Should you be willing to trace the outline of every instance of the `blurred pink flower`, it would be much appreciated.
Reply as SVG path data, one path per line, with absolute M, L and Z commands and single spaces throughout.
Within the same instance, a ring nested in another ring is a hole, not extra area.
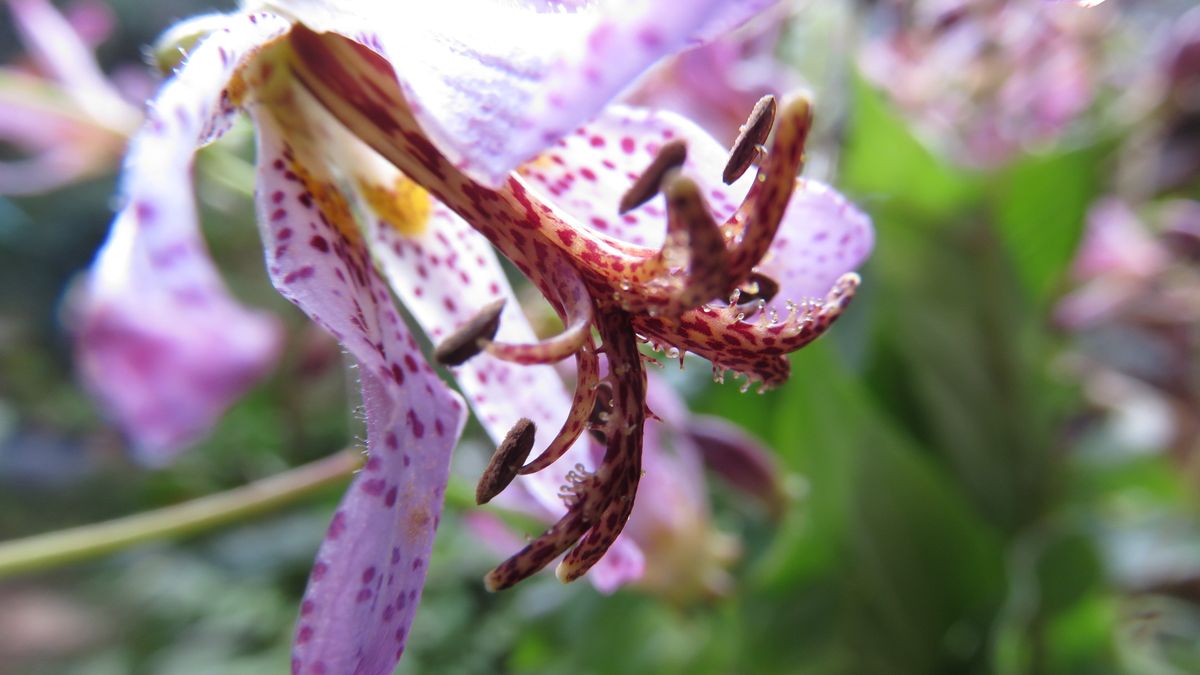
M 724 143 L 732 143 L 749 110 L 764 95 L 793 91 L 799 86 L 795 75 L 776 58 L 775 51 L 790 11 L 786 5 L 773 8 L 745 26 L 704 45 L 677 55 L 650 71 L 624 99 L 631 104 L 653 109 L 671 110 L 693 120 Z
M 1163 273 L 1170 261 L 1168 253 L 1127 204 L 1115 198 L 1106 198 L 1093 206 L 1088 215 L 1086 231 L 1072 267 L 1072 275 L 1081 286 L 1061 301 L 1055 312 L 1056 319 L 1061 325 L 1077 329 L 1109 318 L 1122 305 L 1138 296 L 1146 283 Z
M 136 129 L 142 115 L 102 73 L 91 52 L 91 47 L 108 33 L 107 8 L 100 4 L 80 5 L 74 15 L 78 24 L 77 29 L 46 0 L 8 0 L 7 4 L 19 34 L 28 51 L 31 68 L 0 67 L 0 140 L 30 154 L 29 159 L 0 162 L 0 194 L 31 194 L 49 191 L 112 169 L 123 151 L 128 137 Z
M 920 136 L 958 161 L 974 167 L 989 167 L 1004 163 L 1017 154 L 1052 144 L 1094 101 L 1099 76 L 1098 49 L 1108 13 L 1099 8 L 1085 9 L 1069 3 L 1035 0 L 967 2 L 963 0 L 899 0 L 880 4 L 889 26 L 859 56 L 864 75 L 885 91 L 899 108 L 914 119 Z

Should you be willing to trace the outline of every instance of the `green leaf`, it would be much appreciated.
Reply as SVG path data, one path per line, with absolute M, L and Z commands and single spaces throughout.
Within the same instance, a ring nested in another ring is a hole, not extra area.
M 882 210 L 911 213 L 919 216 L 921 220 L 939 220 L 960 211 L 978 199 L 982 184 L 979 176 L 948 164 L 934 154 L 912 135 L 905 124 L 887 104 L 882 96 L 859 76 L 854 82 L 850 132 L 842 160 L 839 186 L 856 195 L 860 204 L 875 212 Z
M 1013 259 L 1023 284 L 1041 300 L 1047 301 L 1059 285 L 1072 259 L 1082 233 L 1087 211 L 1101 186 L 1101 172 L 1104 148 L 1090 147 L 1071 152 L 1044 156 L 1027 156 L 1001 173 L 989 191 L 988 197 L 1002 240 Z

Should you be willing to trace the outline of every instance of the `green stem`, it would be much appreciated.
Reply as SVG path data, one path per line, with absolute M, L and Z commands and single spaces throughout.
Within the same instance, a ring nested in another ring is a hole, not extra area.
M 13 575 L 97 557 L 151 540 L 183 536 L 264 513 L 296 501 L 324 488 L 345 481 L 361 466 L 361 451 L 348 449 L 312 463 L 231 490 L 160 509 L 102 522 L 0 543 L 0 579 Z

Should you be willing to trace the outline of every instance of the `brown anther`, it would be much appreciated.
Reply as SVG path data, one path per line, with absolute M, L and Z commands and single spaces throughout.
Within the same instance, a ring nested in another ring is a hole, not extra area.
M 459 366 L 482 351 L 487 343 L 494 338 L 498 329 L 500 315 L 505 303 L 505 299 L 499 299 L 485 306 L 457 330 L 438 344 L 434 351 L 434 360 L 440 364 L 448 366 Z
M 760 301 L 768 303 L 776 296 L 780 287 L 778 282 L 771 278 L 758 272 L 752 272 L 746 282 L 739 288 L 740 292 L 737 304 L 742 305 L 754 303 Z
M 624 214 L 647 202 L 659 192 L 663 179 L 667 173 L 683 165 L 687 156 L 687 146 L 683 140 L 676 139 L 664 144 L 655 157 L 630 188 L 623 195 L 619 203 L 619 214 Z
M 476 489 L 476 503 L 483 506 L 509 485 L 525 462 L 534 444 L 536 427 L 530 419 L 522 418 L 510 430 L 493 455 L 482 475 Z
M 766 95 L 755 104 L 746 123 L 742 128 L 730 151 L 730 155 L 722 175 L 723 181 L 730 185 L 743 175 L 760 153 L 760 147 L 767 139 L 774 123 L 778 104 L 774 96 Z

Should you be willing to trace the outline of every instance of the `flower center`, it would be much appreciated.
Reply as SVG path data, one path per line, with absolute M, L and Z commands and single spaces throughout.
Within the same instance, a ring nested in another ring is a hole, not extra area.
M 697 184 L 679 171 L 687 148 L 669 143 L 621 200 L 625 211 L 663 194 L 667 209 L 666 240 L 658 251 L 604 237 L 561 216 L 513 175 L 497 190 L 473 182 L 435 148 L 414 120 L 390 66 L 375 53 L 356 44 L 297 26 L 290 35 L 295 76 L 320 103 L 372 148 L 479 231 L 535 285 L 564 320 L 563 332 L 539 343 L 515 345 L 492 341 L 500 306 L 492 306 L 438 348 L 438 353 L 465 360 L 482 348 L 499 359 L 525 364 L 554 363 L 574 355 L 578 376 L 571 411 L 561 430 L 540 456 L 521 466 L 534 441 L 532 425 L 519 423 L 502 445 L 480 484 L 479 495 L 490 499 L 517 475 L 541 471 L 563 455 L 587 429 L 604 440 L 604 458 L 591 472 L 577 471 L 567 489 L 567 512 L 558 522 L 487 576 L 487 587 L 494 590 L 514 585 L 566 552 L 556 574 L 566 582 L 581 576 L 604 555 L 624 526 L 633 507 L 641 469 L 642 438 L 646 414 L 646 376 L 638 341 L 707 357 L 719 373 L 730 368 L 768 387 L 787 378 L 786 354 L 815 339 L 836 319 L 852 296 L 858 277 L 847 274 L 824 301 L 793 306 L 784 321 L 761 311 L 755 323 L 743 320 L 778 291 L 778 284 L 755 269 L 769 248 L 794 189 L 812 116 L 807 102 L 795 100 L 778 110 L 773 98 L 760 101 L 734 148 L 726 175 L 735 177 L 758 160 L 758 174 L 744 202 L 726 222 L 717 223 Z M 769 152 L 761 149 L 778 116 Z M 608 372 L 601 378 L 600 355 L 604 356 Z

